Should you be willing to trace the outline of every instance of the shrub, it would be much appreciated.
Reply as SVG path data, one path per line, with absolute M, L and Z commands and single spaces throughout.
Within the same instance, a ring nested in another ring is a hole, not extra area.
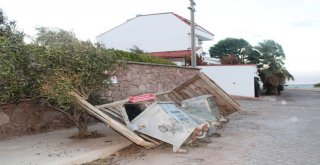
M 314 87 L 320 88 L 320 83 L 316 83 L 318 84 L 314 84 Z
M 128 61 L 137 62 L 152 63 L 159 64 L 170 65 L 174 65 L 176 64 L 172 62 L 165 59 L 164 59 L 150 55 L 145 53 L 141 54 L 133 52 L 127 52 L 119 50 L 111 50 L 114 51 L 117 55 L 117 56 L 122 58 L 123 60 Z
M 0 9 L 0 94 L 0 104 L 3 103 L 13 101 L 17 101 L 23 98 L 29 97 L 30 94 L 34 93 L 32 74 L 30 71 L 31 63 L 30 57 L 26 54 L 27 48 L 23 41 L 24 33 L 16 30 L 15 22 L 9 21 Z

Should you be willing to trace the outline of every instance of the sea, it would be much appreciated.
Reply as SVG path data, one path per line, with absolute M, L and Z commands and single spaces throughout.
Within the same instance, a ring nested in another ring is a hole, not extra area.
M 315 89 L 314 84 L 289 84 L 284 87 L 287 89 Z

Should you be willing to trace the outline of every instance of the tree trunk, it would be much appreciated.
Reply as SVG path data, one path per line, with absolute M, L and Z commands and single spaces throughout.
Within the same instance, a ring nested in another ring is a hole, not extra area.
M 75 119 L 76 121 L 76 125 L 78 129 L 78 133 L 80 134 L 78 134 L 79 138 L 84 138 L 89 135 L 88 128 L 88 124 L 86 119 L 86 115 L 88 115 L 84 112 L 81 112 L 77 113 Z
M 270 95 L 279 95 L 277 88 L 277 87 L 270 84 L 266 85 L 266 87 L 267 93 L 265 94 Z
M 275 95 L 279 95 L 277 87 L 275 87 L 273 88 L 274 94 Z

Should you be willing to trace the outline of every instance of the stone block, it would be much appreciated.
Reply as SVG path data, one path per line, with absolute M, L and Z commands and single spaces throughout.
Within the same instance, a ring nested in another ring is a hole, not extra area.
M 136 86 L 130 85 L 130 87 L 128 93 L 130 96 L 136 95 L 139 94 L 139 88 Z
M 51 111 L 47 111 L 42 114 L 41 118 L 42 122 L 46 122 L 46 123 L 55 121 L 56 120 L 60 119 L 64 117 L 64 113 L 63 115 L 61 112 L 54 110 L 49 110 Z
M 27 115 L 22 109 L 15 109 L 12 115 L 11 116 L 11 121 L 18 124 L 27 124 L 29 119 L 28 113 Z
M 146 87 L 146 92 L 157 93 L 157 86 L 152 84 L 147 84 Z
M 13 108 L 14 110 L 16 106 L 16 104 L 8 104 L 0 106 L 0 111 L 4 112 L 5 113 L 9 116 L 11 116 L 13 112 Z
M 112 93 L 112 98 L 120 98 L 121 96 L 121 92 L 115 91 L 113 92 Z
M 145 85 L 139 85 L 139 93 L 145 93 L 146 92 L 146 88 Z
M 127 81 L 123 81 L 118 84 L 120 84 L 120 88 L 128 88 L 130 85 L 131 84 Z
M 0 112 L 0 126 L 1 126 L 10 122 L 10 118 L 6 113 L 2 112 Z

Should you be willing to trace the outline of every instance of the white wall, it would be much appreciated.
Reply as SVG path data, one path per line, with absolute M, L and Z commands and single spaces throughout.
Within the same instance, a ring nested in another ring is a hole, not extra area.
M 177 18 L 177 17 L 170 13 L 165 14 L 159 14 L 155 15 L 139 16 L 135 18 L 130 20 L 123 24 L 116 27 L 108 32 L 101 35 L 97 37 L 97 42 L 98 42 L 104 45 L 108 48 L 113 48 L 123 50 L 128 50 L 135 45 L 141 49 L 148 52 L 159 52 L 163 51 L 184 50 L 188 49 L 190 47 L 189 38 L 190 29 L 188 25 Z
M 256 75 L 257 69 L 255 65 L 220 65 L 216 66 L 198 66 L 198 67 L 203 69 L 201 71 L 207 75 L 229 94 L 232 95 L 250 97 L 254 97 L 254 78 Z

